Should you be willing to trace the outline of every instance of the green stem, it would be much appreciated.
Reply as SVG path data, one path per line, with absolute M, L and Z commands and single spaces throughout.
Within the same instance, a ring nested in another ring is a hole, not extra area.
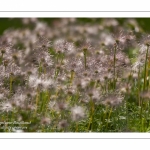
M 57 64 L 58 63 L 59 57 L 59 53 L 57 53 L 56 60 Z
M 71 74 L 70 83 L 71 85 L 74 78 L 74 70 L 71 70 Z
M 91 108 L 90 121 L 88 127 L 88 132 L 91 128 L 91 132 L 93 130 L 93 126 L 94 114 L 95 108 L 94 103 L 91 97 L 90 104 Z
M 148 52 L 149 46 L 147 46 L 146 54 L 145 58 L 145 62 L 144 73 L 144 85 L 143 90 L 147 89 L 146 88 L 147 74 L 147 66 Z
M 139 106 L 141 106 L 141 102 L 140 95 L 141 90 L 140 79 L 140 68 L 139 66 L 138 77 L 138 96 Z
M 61 65 L 64 59 L 64 54 L 62 52 L 61 57 Z
M 116 42 L 114 49 L 114 65 L 113 63 L 114 71 L 114 79 L 113 84 L 114 82 L 114 87 L 113 87 L 115 90 L 116 86 L 116 54 L 117 44 Z
M 141 131 L 142 133 L 143 122 L 142 117 L 143 119 L 143 99 L 141 99 L 141 103 L 140 114 L 141 126 Z
M 38 106 L 39 98 L 40 94 L 39 96 L 39 90 L 37 88 L 36 100 L 36 104 L 35 115 L 37 114 Z
M 39 67 L 39 77 L 42 73 L 42 62 L 40 62 Z
M 3 52 L 0 58 L 0 64 L 2 64 L 3 56 Z
M 13 79 L 12 75 L 10 75 L 10 94 L 12 94 L 12 87 Z
M 108 125 L 109 121 L 112 111 L 112 106 L 109 112 L 109 114 L 107 120 L 106 129 L 108 129 Z
M 59 72 L 60 69 L 56 69 L 55 71 L 55 75 L 54 79 L 56 80 L 58 76 Z
M 78 121 L 76 124 L 76 128 L 75 132 L 78 132 Z
M 85 69 L 87 68 L 86 61 L 87 63 L 86 57 L 87 53 L 87 49 L 83 49 L 84 55 L 84 61 Z

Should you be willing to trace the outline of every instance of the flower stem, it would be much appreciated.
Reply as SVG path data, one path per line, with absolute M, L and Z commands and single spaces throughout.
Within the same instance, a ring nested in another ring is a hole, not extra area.
M 84 56 L 84 60 L 85 70 L 87 67 L 86 63 L 87 61 L 86 57 L 87 53 L 87 49 L 83 49 Z
M 148 54 L 149 46 L 147 46 L 146 54 L 145 58 L 145 62 L 144 73 L 144 83 L 143 90 L 146 90 L 146 85 L 147 81 L 146 83 L 147 79 L 147 64 Z
M 70 83 L 71 85 L 74 78 L 74 70 L 71 70 L 71 74 Z
M 95 108 L 94 103 L 91 97 L 90 104 L 91 109 L 90 116 L 90 121 L 88 127 L 88 131 L 91 130 L 92 131 L 93 130 L 93 126 L 94 114 Z
M 13 81 L 13 77 L 14 76 L 10 75 L 10 96 L 12 93 L 12 87 Z
M 116 55 L 117 43 L 115 43 L 114 52 L 114 65 L 113 63 L 114 70 L 114 82 L 113 80 L 114 85 L 113 83 L 114 87 L 113 87 L 115 90 L 116 86 Z

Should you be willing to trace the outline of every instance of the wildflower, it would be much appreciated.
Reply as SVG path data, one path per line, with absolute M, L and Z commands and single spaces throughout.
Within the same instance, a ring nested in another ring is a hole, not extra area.
M 70 43 L 64 40 L 57 40 L 54 44 L 54 49 L 55 49 L 57 53 L 67 53 L 65 54 L 69 53 L 70 54 L 74 52 L 75 50 L 73 43 Z
M 126 42 L 131 44 L 135 39 L 135 36 L 131 30 L 130 32 L 129 32 L 125 34 L 125 38 Z
M 0 42 L 0 51 L 3 57 L 5 53 L 6 56 L 7 54 L 11 53 L 12 45 L 12 43 L 7 42 Z M 0 40 L 2 41 L 2 39 Z
M 121 93 L 126 93 L 127 91 L 128 90 L 124 87 L 123 86 L 120 90 Z
M 51 121 L 50 118 L 46 117 L 45 117 L 41 119 L 41 124 L 44 125 L 50 125 Z
M 138 72 L 140 68 L 144 65 L 144 63 L 140 61 L 136 61 L 132 66 L 132 70 L 136 72 Z
M 102 41 L 103 40 L 106 46 L 114 44 L 114 40 L 112 36 L 105 33 L 102 33 L 101 36 Z
M 103 99 L 102 103 L 103 105 L 107 105 L 112 106 L 112 107 L 117 106 L 122 103 L 123 97 L 121 95 L 111 94 L 109 95 L 108 95 Z
M 92 50 L 93 48 L 91 44 L 88 40 L 84 41 L 83 40 L 81 47 L 81 51 L 85 52 L 86 51 Z
M 25 94 L 24 94 L 17 93 L 13 95 L 12 100 L 12 104 L 13 106 L 22 107 L 24 106 L 24 103 L 26 99 L 27 98 Z
M 61 120 L 58 124 L 58 129 L 66 129 L 64 128 L 68 127 L 68 123 L 67 120 Z
M 97 89 L 93 89 L 93 91 L 89 91 L 91 92 L 89 94 L 94 102 L 98 102 L 100 99 L 100 93 Z
M 0 95 L 0 99 L 3 99 L 4 98 L 4 94 L 2 92 Z
M 83 80 L 82 78 L 80 82 L 82 89 L 84 89 L 88 86 L 90 79 L 88 78 L 83 78 Z
M 70 58 L 72 59 L 68 59 L 65 65 L 66 70 L 72 72 L 70 71 L 74 71 L 76 73 L 81 73 L 81 69 L 82 70 L 84 65 L 82 64 L 84 64 L 82 60 L 79 58 Z
M 32 104 L 28 104 L 26 107 L 27 110 L 34 111 L 36 110 L 36 105 Z
M 54 81 L 51 79 L 44 79 L 43 81 L 42 79 L 43 89 L 47 90 L 45 89 L 48 89 L 54 85 Z
M 44 59 L 46 63 L 48 66 L 52 66 L 53 64 L 52 58 L 51 58 L 50 54 L 45 54 L 45 55 Z
M 144 91 L 140 93 L 140 97 L 146 99 L 150 99 L 150 91 Z
M 140 43 L 141 47 L 142 45 L 149 46 L 150 46 L 150 35 L 144 35 L 142 38 L 141 42 Z
M 138 74 L 137 73 L 133 73 L 132 77 L 135 79 L 138 79 Z
M 76 106 L 71 109 L 72 119 L 74 121 L 78 121 L 84 118 L 85 117 L 85 113 L 84 109 L 80 106 Z
M 49 103 L 49 107 L 52 111 L 53 110 L 55 109 L 57 104 L 56 101 L 50 101 Z
M 56 109 L 57 111 L 66 110 L 68 107 L 68 103 L 67 103 L 63 101 L 59 101 L 61 102 L 57 102 Z
M 144 35 L 139 43 L 140 48 L 139 52 L 140 50 L 140 54 L 146 54 L 148 49 L 150 46 L 150 35 Z M 148 53 L 149 55 L 149 50 Z M 144 57 L 144 59 L 145 59 L 145 58 Z
M 38 75 L 30 75 L 29 80 L 29 86 L 35 88 L 35 89 L 39 88 L 45 90 L 49 88 L 54 85 L 54 81 L 51 79 L 44 78 L 40 77 L 40 78 L 36 76 Z
M 114 43 L 120 44 L 124 44 L 125 42 L 125 37 L 123 31 L 119 31 L 121 32 L 116 32 L 116 33 L 112 35 L 114 39 Z
M 0 107 L 0 110 L 3 112 L 9 112 L 13 110 L 13 107 L 11 103 L 9 102 L 3 102 Z

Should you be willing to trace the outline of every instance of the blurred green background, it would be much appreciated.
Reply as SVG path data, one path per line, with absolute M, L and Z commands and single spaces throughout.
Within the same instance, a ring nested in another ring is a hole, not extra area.
M 23 28 L 27 26 L 28 25 L 23 24 L 20 18 L 11 18 L 13 19 L 7 18 L 0 18 L 0 35 L 2 35 L 2 34 L 6 29 L 10 28 L 14 29 L 19 28 Z M 135 19 L 140 27 L 142 28 L 144 32 L 150 32 L 150 18 L 135 18 Z M 104 19 L 102 18 L 77 18 L 77 21 L 80 23 L 92 23 L 90 24 L 98 23 L 102 23 L 100 22 Z M 53 25 L 52 24 L 54 20 L 59 20 L 59 18 L 39 18 L 39 20 L 47 22 L 49 25 Z M 116 21 L 117 19 L 120 25 L 121 25 L 129 18 L 116 18 Z M 32 26 L 28 27 L 31 28 L 32 28 Z

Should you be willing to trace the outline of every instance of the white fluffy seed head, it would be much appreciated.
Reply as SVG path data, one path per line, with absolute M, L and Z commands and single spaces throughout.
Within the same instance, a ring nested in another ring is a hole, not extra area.
M 84 118 L 85 116 L 85 109 L 84 111 L 83 107 L 79 106 L 76 106 L 71 109 L 72 117 L 73 122 L 74 121 L 78 121 Z

